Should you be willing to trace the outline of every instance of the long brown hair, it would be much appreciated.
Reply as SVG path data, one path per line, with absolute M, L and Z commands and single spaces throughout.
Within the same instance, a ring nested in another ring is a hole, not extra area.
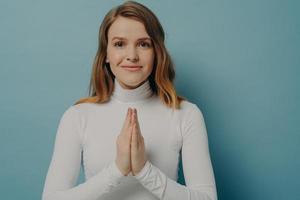
M 169 107 L 179 109 L 181 101 L 186 98 L 177 95 L 173 83 L 175 76 L 174 66 L 170 56 L 164 44 L 165 34 L 163 29 L 159 21 L 152 11 L 143 5 L 133 1 L 128 1 L 110 10 L 104 18 L 99 31 L 99 46 L 94 60 L 89 89 L 89 97 L 83 98 L 76 102 L 75 104 L 83 103 L 87 102 L 92 103 L 103 103 L 109 101 L 110 97 L 112 94 L 114 86 L 114 80 L 115 76 L 112 72 L 108 63 L 105 63 L 106 57 L 106 51 L 108 43 L 108 31 L 113 22 L 120 16 L 130 18 L 138 21 L 144 24 L 145 28 L 153 43 L 155 56 L 153 69 L 148 78 L 149 78 L 150 87 L 155 94 L 159 96 L 163 103 Z

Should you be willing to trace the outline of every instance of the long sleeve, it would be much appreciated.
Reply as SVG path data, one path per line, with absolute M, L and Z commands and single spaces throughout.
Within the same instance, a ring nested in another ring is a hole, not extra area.
M 120 183 L 120 181 L 123 176 L 116 166 L 115 162 L 113 162 L 107 166 L 87 181 L 76 186 L 80 170 L 82 149 L 82 132 L 80 129 L 80 118 L 79 111 L 72 105 L 63 115 L 60 121 L 57 131 L 52 159 L 50 164 L 45 182 L 42 198 L 44 200 L 95 200 L 109 192 Z
M 182 148 L 182 157 L 183 169 L 186 185 L 186 187 L 169 178 L 159 169 L 153 165 L 150 161 L 147 161 L 143 169 L 135 176 L 143 186 L 161 200 L 217 200 L 217 194 L 213 170 L 210 157 L 208 143 L 206 127 L 202 113 L 196 105 L 192 104 L 192 108 L 185 117 L 182 129 L 182 135 L 183 139 Z

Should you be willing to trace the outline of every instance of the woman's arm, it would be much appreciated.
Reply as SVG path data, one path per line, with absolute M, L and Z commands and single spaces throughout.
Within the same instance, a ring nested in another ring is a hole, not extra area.
M 84 183 L 80 184 L 75 187 L 80 170 L 82 147 L 82 139 L 80 129 L 80 117 L 77 109 L 73 105 L 62 115 L 57 132 L 53 154 L 45 182 L 42 198 L 44 200 L 81 200 L 85 199 L 94 200 L 98 199 L 104 194 L 110 192 L 112 188 L 118 185 L 120 180 L 123 176 L 116 166 L 115 162 L 113 162 L 93 177 Z
M 183 169 L 186 185 L 186 187 L 169 178 L 159 169 L 153 165 L 148 160 L 147 162 L 142 170 L 135 177 L 139 180 L 141 184 L 161 200 L 216 200 L 217 198 L 216 188 L 213 170 L 210 158 L 206 128 L 203 116 L 198 107 L 193 103 L 192 109 L 184 119 L 184 122 L 182 130 L 183 137 L 182 156 Z

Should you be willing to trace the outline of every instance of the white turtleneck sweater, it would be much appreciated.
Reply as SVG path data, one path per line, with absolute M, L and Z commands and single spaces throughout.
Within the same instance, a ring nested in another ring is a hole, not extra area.
M 148 80 L 136 89 L 128 90 L 122 88 L 119 82 L 115 80 L 115 87 L 110 101 L 103 104 L 84 103 L 70 106 L 61 117 L 56 136 L 53 154 L 46 178 L 42 196 L 42 200 L 167 200 L 213 200 L 217 199 L 215 180 L 209 152 L 207 133 L 203 115 L 196 105 L 186 100 L 182 102 L 180 110 L 173 110 L 162 103 L 158 96 L 153 93 Z M 116 140 L 120 132 L 125 119 L 128 106 L 137 109 L 141 132 L 144 138 L 146 151 L 148 160 L 142 170 L 135 177 L 131 174 L 127 176 L 122 175 L 115 163 L 116 153 Z M 180 157 L 180 149 L 186 187 L 176 182 L 178 175 L 178 165 Z M 76 185 L 81 165 L 83 166 L 86 182 Z

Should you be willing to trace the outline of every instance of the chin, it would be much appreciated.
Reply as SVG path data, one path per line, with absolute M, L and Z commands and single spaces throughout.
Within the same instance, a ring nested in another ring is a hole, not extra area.
M 134 88 L 139 86 L 142 82 L 137 82 L 133 83 L 125 84 L 129 87 L 133 87 L 131 88 L 135 87 Z
M 132 89 L 137 87 L 141 85 L 144 81 L 144 80 L 129 81 L 122 81 L 121 79 L 121 85 L 125 86 L 127 88 L 131 88 Z

